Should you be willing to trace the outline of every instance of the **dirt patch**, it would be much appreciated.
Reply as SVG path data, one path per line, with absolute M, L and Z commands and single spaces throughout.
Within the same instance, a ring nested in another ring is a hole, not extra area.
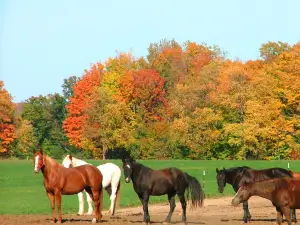
M 224 198 L 212 199 L 205 199 L 204 207 L 192 211 L 190 210 L 187 211 L 187 218 L 188 224 L 228 225 L 241 224 L 243 223 L 241 219 L 243 214 L 242 204 L 237 207 L 231 206 L 232 197 L 222 197 Z M 252 197 L 249 202 L 249 207 L 253 220 L 251 224 L 259 225 L 264 224 L 275 224 L 276 211 L 269 200 L 257 197 Z M 106 225 L 132 224 L 141 224 L 143 220 L 143 214 L 142 207 L 137 207 L 133 208 L 117 209 L 116 215 L 111 218 L 103 212 L 104 215 L 101 221 L 101 224 Z M 49 215 L 0 215 L 0 224 L 3 225 L 28 224 L 33 225 L 46 224 L 50 224 L 50 206 L 49 208 Z M 148 206 L 152 224 L 162 224 L 166 217 L 169 210 L 169 204 L 157 204 Z M 63 224 L 72 224 L 76 225 L 91 224 L 92 216 L 79 216 L 71 214 L 63 215 Z M 176 208 L 172 218 L 172 224 L 181 224 L 181 207 L 180 202 L 176 203 Z

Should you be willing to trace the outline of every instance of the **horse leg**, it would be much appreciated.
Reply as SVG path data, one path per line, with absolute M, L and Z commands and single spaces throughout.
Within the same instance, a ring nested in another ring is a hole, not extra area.
M 278 208 L 276 205 L 277 216 L 276 220 L 279 225 L 281 225 L 283 220 L 283 214 L 279 206 Z
M 61 202 L 61 192 L 59 191 L 58 190 L 55 194 L 56 199 L 56 203 L 58 212 L 58 223 L 62 223 L 62 217 Z
M 109 210 L 111 214 L 111 216 L 113 216 L 115 212 L 116 199 L 118 190 L 119 183 L 115 184 L 116 183 L 112 184 L 111 185 L 111 194 L 110 199 L 111 203 L 110 210 Z
M 79 192 L 81 193 L 78 193 L 79 206 L 79 210 L 77 214 L 78 215 L 83 215 L 84 213 L 84 199 L 83 192 Z
M 287 222 L 288 225 L 292 225 L 291 216 L 291 210 L 288 206 L 285 206 L 281 207 L 281 210 L 286 218 Z
M 149 194 L 146 192 L 144 192 L 143 195 L 143 206 L 144 216 L 144 220 L 146 223 L 146 225 L 150 224 L 150 218 L 148 210 L 148 208 Z
M 49 199 L 51 205 L 52 213 L 52 222 L 54 223 L 56 222 L 56 218 L 55 205 L 55 195 L 54 195 L 51 193 L 47 192 L 47 195 Z
M 86 200 L 88 204 L 88 210 L 87 215 L 92 215 L 93 213 L 93 208 L 92 203 L 93 201 L 89 194 L 86 192 Z
M 187 206 L 185 198 L 184 193 L 177 193 L 178 196 L 181 203 L 183 213 L 182 214 L 182 222 L 186 223 L 186 204 Z
M 292 218 L 292 222 L 296 223 L 297 222 L 296 215 L 296 210 L 295 209 L 291 209 Z
M 120 188 L 121 184 L 119 179 L 118 182 L 118 184 L 116 190 L 115 196 L 116 194 L 116 196 L 114 200 L 113 213 L 112 215 L 114 215 L 116 207 L 117 206 L 119 205 L 120 195 Z
M 244 223 L 246 223 L 251 220 L 251 216 L 250 212 L 248 208 L 248 201 L 244 201 L 243 204 L 243 208 L 244 212 L 243 219 Z
M 112 193 L 112 187 L 110 183 L 106 188 L 105 186 L 105 189 L 108 195 L 111 197 Z M 111 209 L 112 205 L 112 201 L 109 209 L 108 214 L 111 214 L 112 213 Z M 111 201 L 111 198 L 110 199 Z
M 165 221 L 166 223 L 170 223 L 172 215 L 176 206 L 175 201 L 175 194 L 171 193 L 173 194 L 168 194 L 168 199 L 170 206 L 170 210 L 168 215 Z
M 103 198 L 102 185 L 101 183 L 101 188 L 98 190 L 94 188 L 93 189 L 89 188 L 86 188 L 86 192 L 90 195 L 91 199 L 94 201 L 95 207 L 95 215 L 92 221 L 92 223 L 97 223 L 102 217 L 102 213 L 101 215 L 102 207 L 102 200 Z M 101 211 L 100 210 L 100 200 L 101 202 Z

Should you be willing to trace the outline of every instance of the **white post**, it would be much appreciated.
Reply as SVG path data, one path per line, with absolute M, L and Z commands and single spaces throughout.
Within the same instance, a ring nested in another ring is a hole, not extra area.
M 206 172 L 207 171 L 203 170 L 203 191 L 205 187 L 205 178 Z

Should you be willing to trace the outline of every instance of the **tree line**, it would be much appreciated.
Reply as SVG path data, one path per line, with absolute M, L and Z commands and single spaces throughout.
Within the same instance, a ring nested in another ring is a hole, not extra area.
M 300 159 L 300 42 L 292 46 L 282 42 L 269 42 L 262 45 L 260 49 L 261 59 L 243 62 L 239 60 L 228 60 L 224 52 L 218 47 L 188 41 L 180 45 L 174 40 L 164 40 L 149 45 L 147 57 L 135 57 L 130 53 L 120 53 L 115 57 L 108 58 L 105 62 L 98 62 L 90 66 L 80 77 L 72 76 L 64 80 L 61 94 L 31 97 L 23 103 L 14 104 L 2 81 L 0 84 L 0 151 L 2 156 L 13 156 L 23 158 L 31 154 L 34 149 L 42 147 L 48 154 L 58 158 L 69 152 L 85 157 L 103 158 L 116 157 L 126 153 L 136 158 L 146 159 Z

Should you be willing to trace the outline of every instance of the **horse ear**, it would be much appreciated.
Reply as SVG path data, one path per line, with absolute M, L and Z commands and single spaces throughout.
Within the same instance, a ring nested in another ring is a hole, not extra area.
M 125 159 L 123 157 L 122 159 L 123 165 L 125 163 Z
M 217 174 L 219 171 L 219 169 L 217 167 L 216 170 Z
M 69 158 L 71 161 L 72 159 L 72 155 L 70 153 Z
M 43 156 L 43 149 L 40 149 L 40 152 Z

